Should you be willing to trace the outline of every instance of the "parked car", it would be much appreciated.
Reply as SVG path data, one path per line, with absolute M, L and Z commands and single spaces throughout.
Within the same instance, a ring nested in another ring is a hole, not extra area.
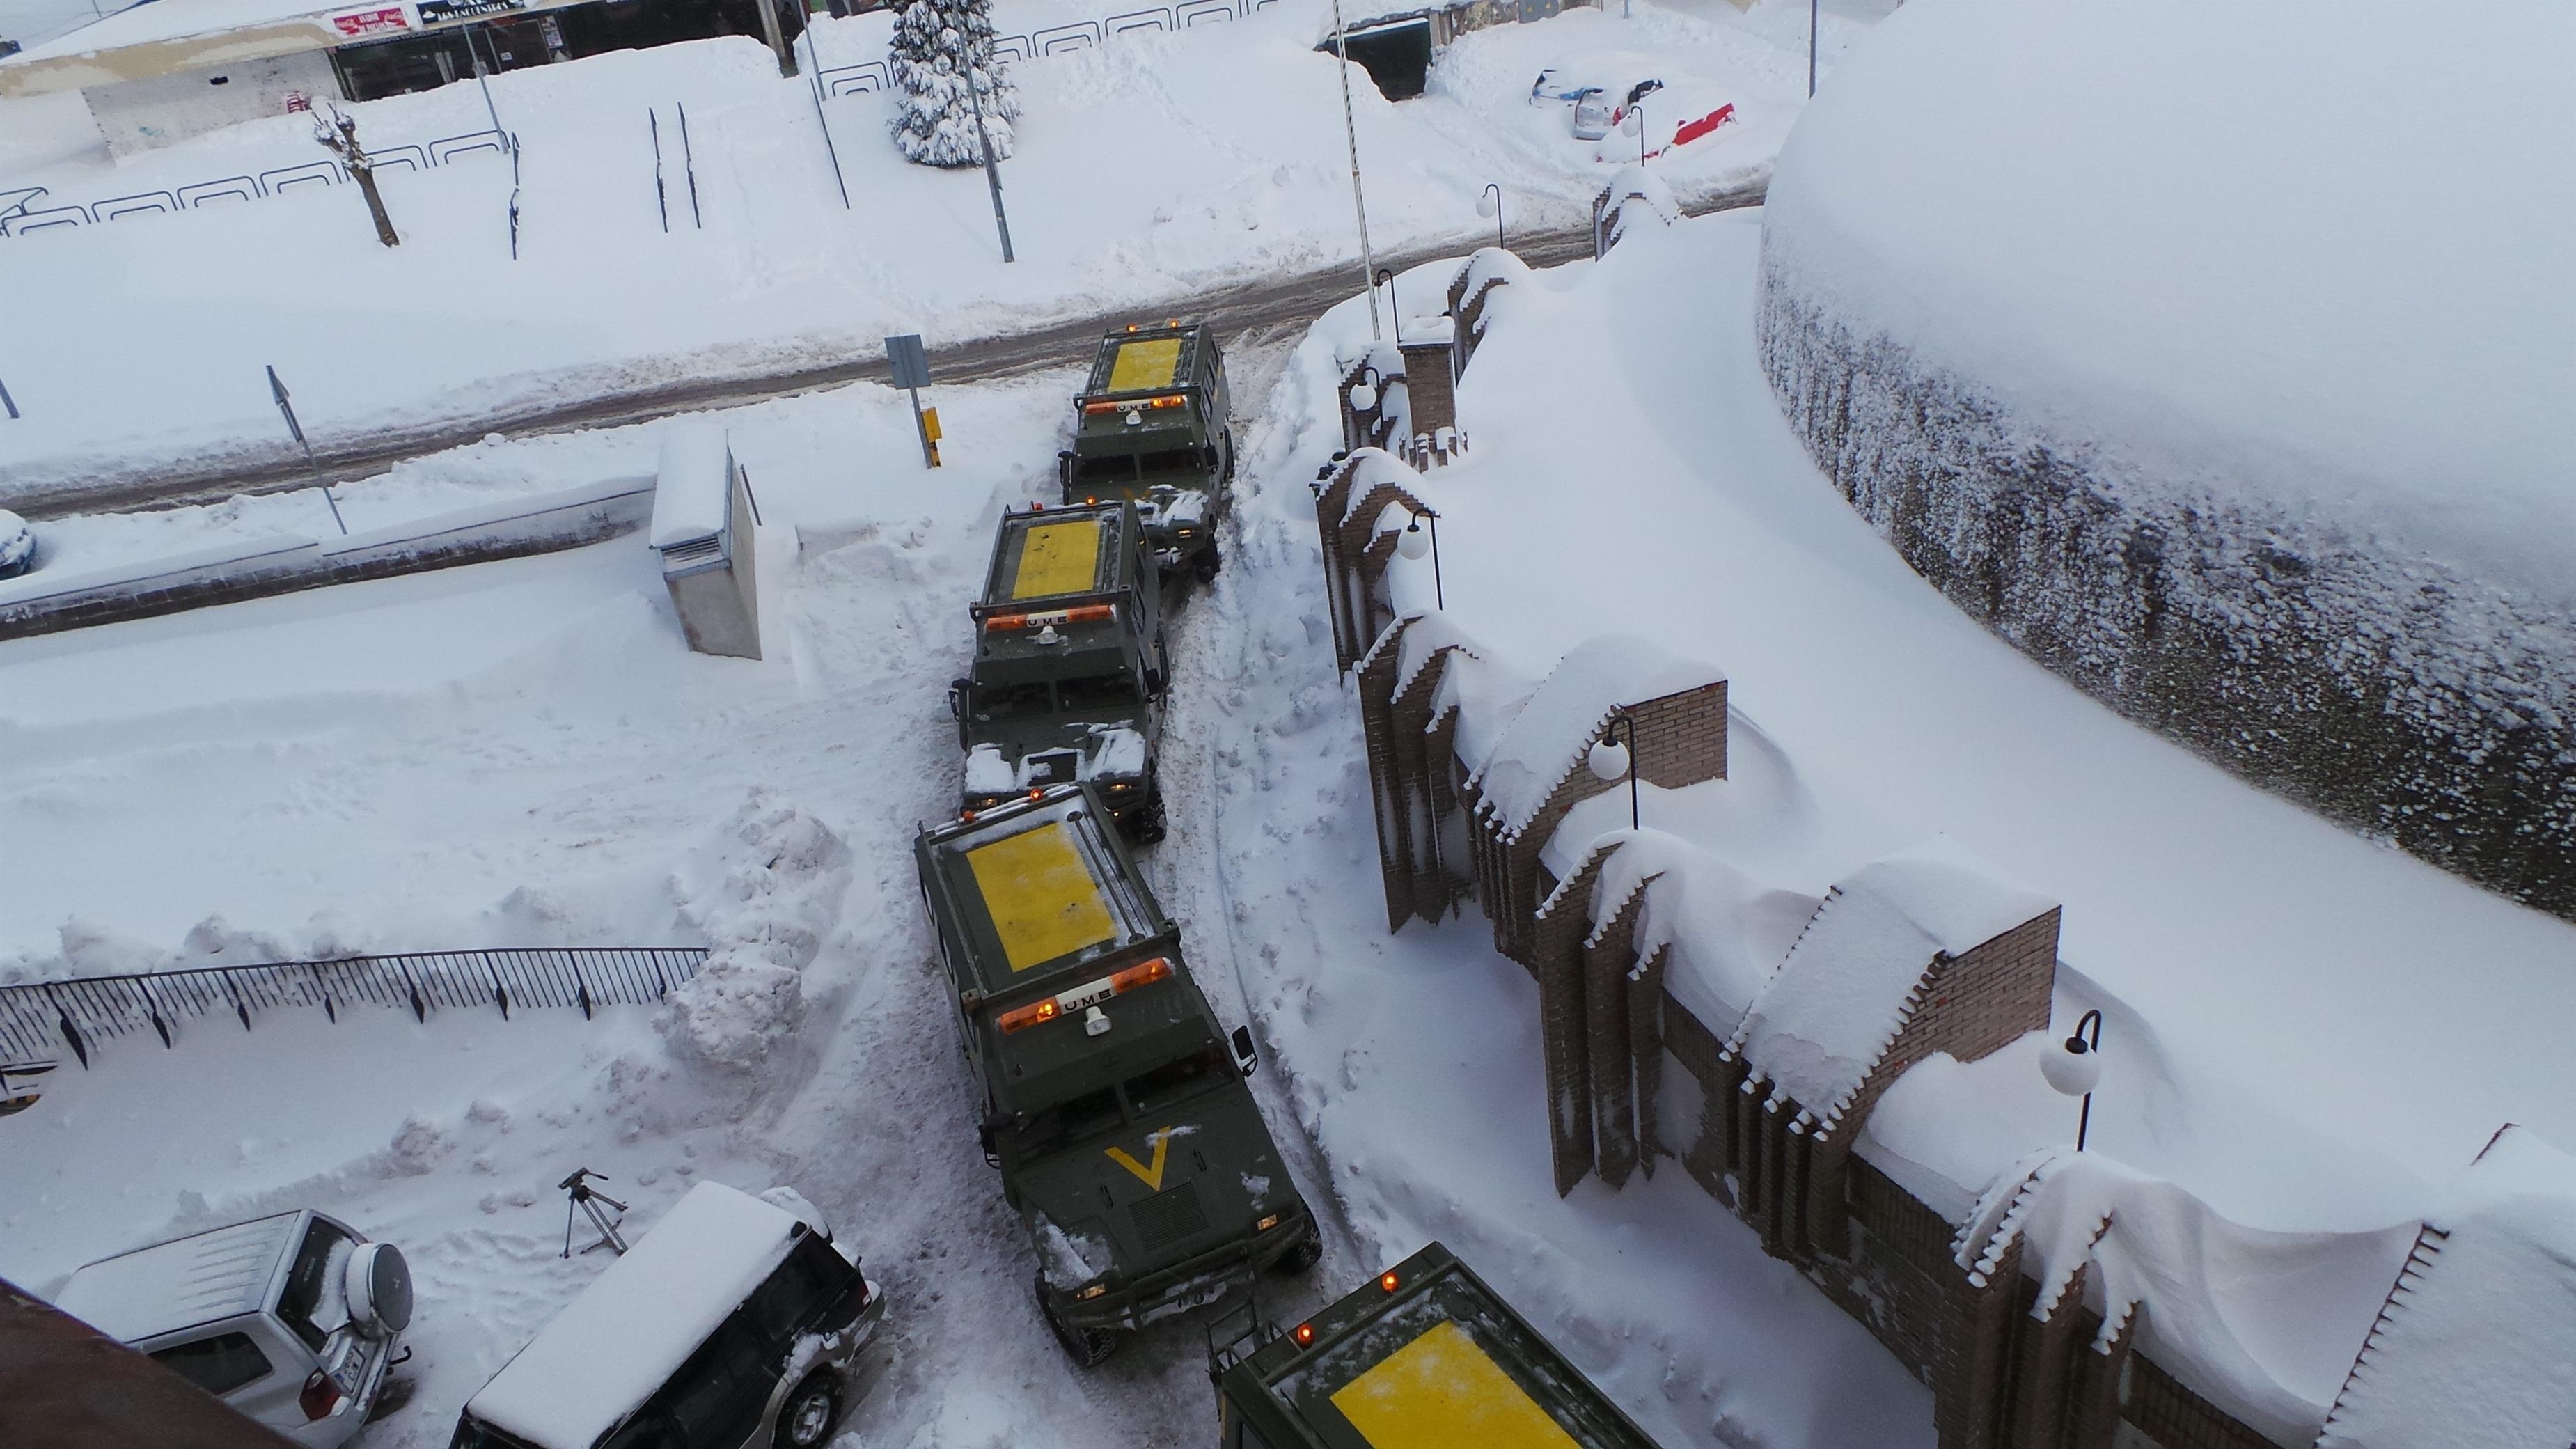
M 257 1422 L 314 1449 L 337 1449 L 364 1426 L 395 1363 L 397 1340 L 410 1322 L 413 1292 L 406 1262 L 394 1245 L 369 1241 L 347 1225 L 308 1209 L 201 1232 L 87 1264 L 75 1273 L 55 1300 L 59 1308 L 153 1358 Z
M 587 1286 L 465 1404 L 449 1449 L 814 1449 L 827 1441 L 841 1410 L 852 1368 L 885 1319 L 886 1301 L 807 1203 L 789 1189 L 753 1196 L 710 1181 L 693 1187 L 653 1228 Z
M 31 570 L 36 560 L 36 540 L 30 527 L 21 516 L 0 508 L 0 579 L 18 576 Z

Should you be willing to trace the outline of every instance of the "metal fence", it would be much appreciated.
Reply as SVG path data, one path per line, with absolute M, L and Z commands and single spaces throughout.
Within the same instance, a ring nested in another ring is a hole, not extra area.
M 497 1010 L 504 1020 L 523 1009 L 577 1006 L 588 1019 L 599 1006 L 652 1003 L 695 975 L 708 953 L 704 947 L 465 950 L 200 968 L 0 986 L 0 1060 L 40 1060 L 68 1048 L 86 1068 L 103 1040 L 150 1031 L 171 1047 L 183 1023 L 206 1017 L 232 1017 L 247 1031 L 255 1013 L 283 1007 L 318 1007 L 334 1022 L 344 1005 L 408 1008 L 422 1022 L 432 1010 Z
M 1276 4 L 1278 0 L 1182 0 L 1179 4 L 1127 11 L 1100 19 L 1087 19 L 1037 30 L 1025 35 L 997 35 L 993 41 L 996 58 L 1007 61 L 1042 58 L 1097 46 L 1105 39 L 1138 32 L 1166 32 L 1249 17 Z M 821 69 L 819 79 L 825 96 L 836 97 L 890 90 L 892 83 L 886 61 L 869 61 Z
M 102 224 L 128 216 L 166 214 L 197 209 L 210 203 L 264 199 L 300 189 L 324 187 L 346 183 L 349 175 L 337 161 L 320 159 L 240 176 L 226 177 L 83 204 L 45 204 L 45 187 L 0 190 L 0 236 L 14 237 L 41 230 Z M 368 151 L 380 174 L 390 170 L 422 171 L 480 153 L 515 155 L 515 138 L 500 130 L 484 130 L 417 144 L 392 145 Z

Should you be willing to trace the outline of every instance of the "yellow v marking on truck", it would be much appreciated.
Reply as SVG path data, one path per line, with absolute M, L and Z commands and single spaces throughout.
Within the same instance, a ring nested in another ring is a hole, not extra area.
M 1159 1192 L 1168 1155 L 1169 1139 L 1177 1132 L 1177 1128 L 1168 1127 L 1154 1131 L 1149 1138 L 1153 1147 L 1150 1167 L 1140 1163 L 1122 1148 L 1114 1145 L 1106 1149 L 1107 1156 L 1146 1183 L 1150 1190 Z

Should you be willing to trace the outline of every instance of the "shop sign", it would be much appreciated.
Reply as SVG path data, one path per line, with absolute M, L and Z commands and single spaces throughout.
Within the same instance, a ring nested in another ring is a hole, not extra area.
M 331 23 L 340 34 L 353 38 L 412 29 L 403 7 L 395 5 L 340 12 L 331 16 Z
M 421 23 L 428 25 L 520 11 L 527 8 L 527 0 L 422 0 L 418 7 Z

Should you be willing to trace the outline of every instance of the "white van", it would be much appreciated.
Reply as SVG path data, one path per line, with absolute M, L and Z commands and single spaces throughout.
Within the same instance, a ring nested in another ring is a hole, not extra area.
M 759 1198 L 716 1183 L 699 1183 L 626 1253 L 614 1261 L 466 1403 L 449 1449 L 813 1449 L 828 1440 L 851 1368 L 884 1319 L 884 1299 L 798 1195 L 777 1189 Z
M 88 1264 L 72 1275 L 55 1306 L 153 1358 L 255 1421 L 314 1449 L 334 1449 L 358 1433 L 374 1406 L 411 1313 L 412 1291 L 407 1265 L 393 1245 L 370 1242 L 343 1223 L 306 1209 L 203 1232 Z

